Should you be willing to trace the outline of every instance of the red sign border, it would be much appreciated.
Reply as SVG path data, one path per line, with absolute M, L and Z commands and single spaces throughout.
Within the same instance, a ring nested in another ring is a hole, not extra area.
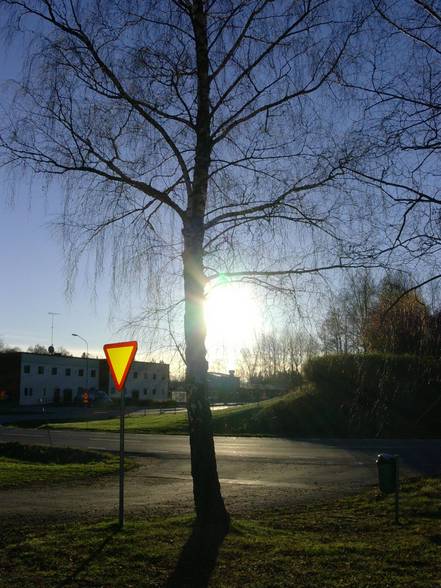
M 122 342 L 105 344 L 103 348 L 113 381 L 116 389 L 120 391 L 123 389 L 127 376 L 134 358 L 137 351 L 138 346 L 137 341 L 128 341 Z M 110 349 L 122 347 L 127 347 L 132 345 L 132 350 L 121 380 L 119 385 L 107 350 Z

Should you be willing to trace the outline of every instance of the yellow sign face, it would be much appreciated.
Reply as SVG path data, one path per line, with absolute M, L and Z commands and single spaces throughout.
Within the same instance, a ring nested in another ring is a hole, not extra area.
M 137 350 L 137 341 L 128 341 L 130 342 L 115 343 L 107 344 L 103 347 L 115 386 L 117 390 L 121 390 L 124 386 L 125 381 Z

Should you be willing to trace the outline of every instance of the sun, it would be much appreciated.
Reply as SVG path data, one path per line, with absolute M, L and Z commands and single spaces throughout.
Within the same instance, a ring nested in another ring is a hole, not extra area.
M 255 338 L 255 334 L 260 330 L 262 322 L 261 309 L 256 294 L 250 285 L 225 283 L 216 285 L 208 291 L 205 306 L 205 314 L 207 326 L 207 345 L 208 359 L 211 364 L 221 365 L 226 369 L 235 369 L 242 348 L 252 346 Z

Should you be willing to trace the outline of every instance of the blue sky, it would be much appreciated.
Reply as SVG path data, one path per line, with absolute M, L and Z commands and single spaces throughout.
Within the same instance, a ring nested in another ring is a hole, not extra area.
M 54 345 L 64 347 L 76 354 L 83 351 L 84 345 L 80 340 L 72 337 L 71 332 L 77 332 L 88 340 L 91 353 L 101 353 L 103 344 L 122 336 L 109 322 L 109 297 L 104 293 L 105 285 L 98 291 L 99 295 L 95 301 L 81 274 L 70 302 L 65 295 L 65 277 L 64 262 L 61 242 L 51 234 L 50 222 L 54 219 L 56 208 L 49 198 L 45 203 L 45 198 L 34 194 L 31 187 L 31 199 L 24 185 L 17 190 L 14 205 L 8 205 L 3 197 L 0 206 L 0 245 L 2 253 L 2 287 L 0 291 L 0 337 L 7 345 L 18 346 L 24 349 L 37 343 L 49 346 L 51 318 L 48 312 L 59 312 L 54 321 Z
M 124 339 L 124 333 L 119 332 L 120 319 L 125 311 L 115 307 L 110 295 L 109 282 L 104 278 L 98 286 L 97 297 L 93 298 L 91 285 L 87 281 L 84 271 L 80 271 L 75 290 L 70 300 L 65 295 L 66 274 L 61 240 L 54 237 L 52 224 L 61 210 L 63 195 L 61 189 L 54 184 L 46 195 L 36 179 L 28 179 L 16 183 L 13 200 L 10 192 L 7 171 L 0 171 L 0 246 L 2 253 L 2 275 L 0 293 L 0 338 L 7 346 L 17 346 L 25 350 L 28 346 L 38 344 L 49 346 L 51 337 L 51 317 L 48 312 L 60 313 L 54 320 L 54 347 L 62 346 L 76 354 L 81 354 L 86 346 L 77 338 L 72 337 L 71 332 L 78 333 L 88 340 L 90 353 L 104 356 L 102 349 L 103 344 Z M 21 70 L 20 44 L 8 42 L 0 45 L 0 84 L 20 76 Z M 140 359 L 144 359 L 142 346 L 137 354 Z

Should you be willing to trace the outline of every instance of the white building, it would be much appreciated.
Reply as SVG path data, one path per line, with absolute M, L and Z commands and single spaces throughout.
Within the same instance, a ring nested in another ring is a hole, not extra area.
M 0 353 L 0 398 L 7 398 L 21 405 L 34 405 L 55 403 L 70 403 L 80 398 L 83 391 L 101 390 L 107 392 L 112 399 L 117 399 L 120 393 L 115 390 L 109 374 L 109 369 L 105 359 L 91 359 L 65 356 L 22 352 Z M 164 401 L 169 399 L 169 365 L 164 363 L 155 363 L 134 361 L 126 381 L 126 399 L 136 401 Z
M 137 401 L 145 401 L 149 400 L 160 401 L 164 401 L 170 399 L 169 390 L 169 365 L 164 363 L 155 363 L 138 361 L 134 361 L 130 369 L 125 385 L 125 395 L 126 399 Z M 107 387 L 101 388 L 108 392 L 111 397 L 115 399 L 119 397 L 119 392 L 115 388 L 112 381 L 109 377 Z
M 2 353 L 0 360 L 0 387 L 9 398 L 17 400 L 19 405 L 36 405 L 42 403 L 56 403 L 71 402 L 86 389 L 98 389 L 99 365 L 99 360 L 64 356 L 56 354 L 50 355 L 20 352 Z

